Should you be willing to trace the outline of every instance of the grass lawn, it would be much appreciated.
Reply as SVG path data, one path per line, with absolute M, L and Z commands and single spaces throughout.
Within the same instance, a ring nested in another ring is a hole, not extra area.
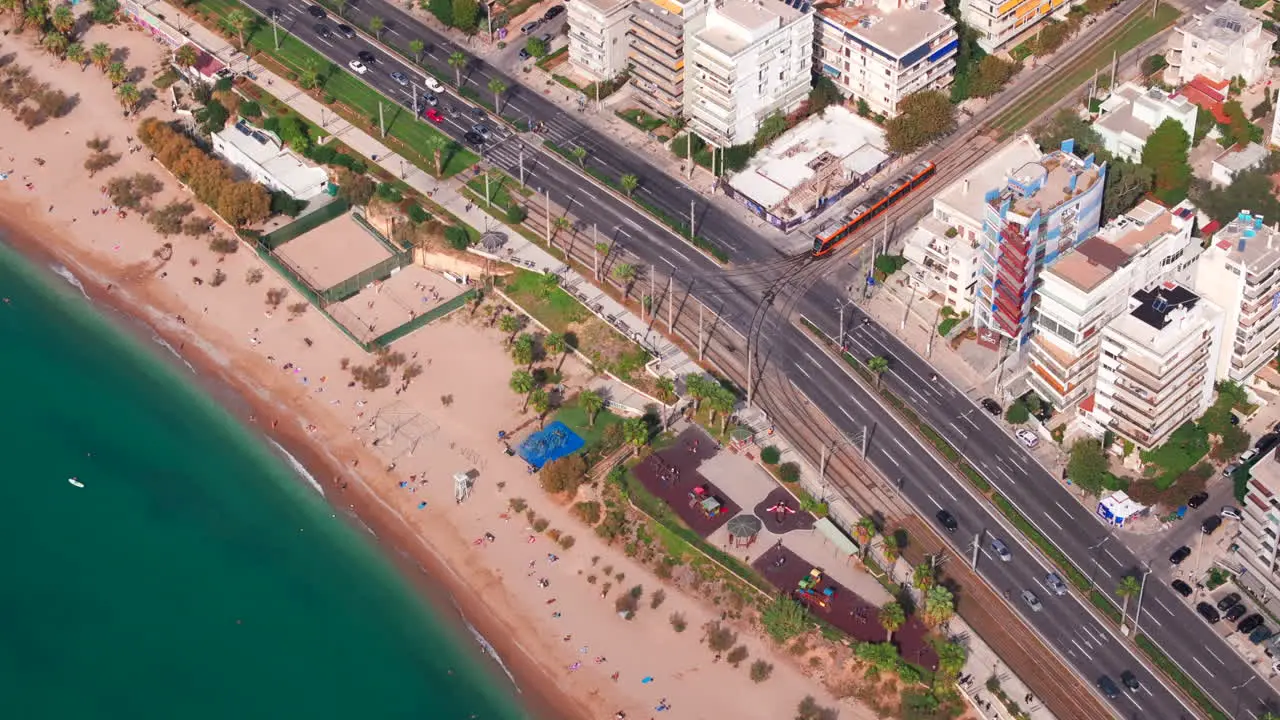
M 992 125 L 1009 133 L 1019 130 L 1053 104 L 1089 80 L 1095 72 L 1109 66 L 1115 51 L 1122 55 L 1173 24 L 1181 14 L 1171 5 L 1163 4 L 1158 9 L 1154 18 L 1146 12 L 1139 13 L 1108 34 L 1106 40 L 1078 59 L 1074 66 L 1074 71 L 1064 75 L 1026 101 L 1020 103 L 993 120 Z
M 510 208 L 513 204 L 512 191 L 528 198 L 533 192 L 527 187 L 521 187 L 516 179 L 499 170 L 492 169 L 487 173 L 489 180 L 488 184 L 489 198 L 494 206 L 505 210 Z M 466 183 L 466 187 L 473 191 L 482 203 L 485 197 L 486 185 L 485 176 L 480 176 L 472 179 Z
M 575 398 L 574 402 L 564 405 L 555 415 L 553 420 L 563 423 L 584 439 L 585 445 L 585 451 L 589 453 L 599 446 L 608 427 L 621 424 L 622 418 L 606 409 L 599 411 L 594 426 L 589 425 L 587 413 L 577 403 Z
M 515 302 L 555 333 L 567 333 L 571 324 L 585 320 L 590 314 L 578 301 L 558 286 L 548 289 L 543 280 L 544 274 L 518 269 L 515 274 L 506 279 L 502 290 Z
M 1161 491 L 1167 489 L 1185 472 L 1191 469 L 1208 453 L 1209 447 L 1208 433 L 1194 422 L 1187 422 L 1174 431 L 1165 443 L 1149 451 L 1143 451 L 1140 456 L 1142 460 L 1155 466 L 1159 474 L 1154 479 L 1154 486 Z
M 664 125 L 665 121 L 661 118 L 653 115 L 643 110 L 633 108 L 616 112 L 617 116 L 623 119 L 634 126 L 646 132 L 650 132 Z
M 427 123 L 419 120 L 405 107 L 385 97 L 343 69 L 331 63 L 294 37 L 281 33 L 279 50 L 275 48 L 272 27 L 262 21 L 246 38 L 248 45 L 274 60 L 295 75 L 311 66 L 320 70 L 322 92 L 337 102 L 346 106 L 359 117 L 347 117 L 375 137 L 379 137 L 378 123 L 379 101 L 381 101 L 388 135 L 383 141 L 432 175 L 435 170 L 434 149 L 445 149 L 444 176 L 451 176 L 475 164 L 478 158 Z M 194 7 L 220 18 L 246 6 L 232 0 L 200 0 Z

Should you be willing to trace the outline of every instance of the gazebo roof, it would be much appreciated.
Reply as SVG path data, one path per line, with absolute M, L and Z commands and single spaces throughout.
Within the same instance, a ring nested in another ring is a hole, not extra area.
M 744 512 L 729 520 L 726 526 L 727 532 L 731 535 L 737 537 L 748 537 L 757 535 L 763 527 L 762 521 L 754 515 L 748 512 Z

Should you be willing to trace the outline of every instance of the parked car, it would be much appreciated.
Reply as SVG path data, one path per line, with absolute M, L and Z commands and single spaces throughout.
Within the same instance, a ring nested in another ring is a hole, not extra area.
M 1251 632 L 1248 639 L 1253 644 L 1257 645 L 1270 638 L 1274 633 L 1264 625 L 1261 625 Z
M 538 28 L 541 24 L 542 20 L 535 20 L 523 25 L 520 29 L 522 34 L 526 35 L 530 34 Z
M 328 40 L 332 37 L 332 32 L 327 26 L 322 23 L 318 23 L 313 26 L 314 31 L 320 38 Z
M 1233 506 L 1228 505 L 1222 507 L 1219 513 L 1221 517 L 1234 519 L 1237 520 L 1242 520 L 1242 515 L 1240 510 Z
M 1212 624 L 1219 622 L 1220 618 L 1220 614 L 1212 605 L 1207 602 L 1199 602 L 1196 608 L 1197 612 L 1208 622 Z
M 424 86 L 433 93 L 444 93 L 444 86 L 434 77 L 429 76 L 424 79 Z
M 396 83 L 402 86 L 409 86 L 409 79 L 407 75 L 400 71 L 394 71 L 389 75 Z
M 1021 598 L 1031 611 L 1035 612 L 1039 612 L 1042 610 L 1042 606 L 1037 596 L 1031 590 L 1023 590 L 1021 593 Z
M 348 25 L 344 24 L 338 24 L 337 29 L 338 33 L 347 39 L 354 39 L 356 36 L 354 29 Z
M 316 5 L 310 5 L 307 9 L 308 14 L 316 18 L 321 19 L 326 17 L 326 11 L 322 8 Z
M 1021 428 L 1015 431 L 1016 437 L 1028 448 L 1034 448 L 1038 445 L 1039 439 L 1033 432 L 1024 428 Z
M 518 56 L 521 61 L 529 60 L 533 55 L 525 48 L 521 48 L 518 53 Z
M 361 51 L 357 52 L 357 58 L 362 62 L 368 65 L 372 65 L 377 62 L 377 58 L 371 51 Z
M 1170 586 L 1183 597 L 1188 597 L 1192 594 L 1193 590 L 1187 583 L 1182 580 L 1173 580 Z
M 557 5 L 548 9 L 544 14 L 542 20 L 545 22 L 553 19 L 564 13 L 566 9 L 563 5 Z
M 1227 464 L 1223 469 L 1222 473 L 1224 477 L 1229 477 L 1240 467 L 1240 463 L 1233 462 Z
M 1232 592 L 1225 596 L 1224 596 L 1218 601 L 1216 606 L 1219 611 L 1225 611 L 1239 603 L 1241 599 L 1240 593 Z
M 1208 492 L 1199 492 L 1189 498 L 1186 503 L 1187 506 L 1192 509 L 1196 509 L 1200 507 L 1208 500 L 1209 496 Z
M 431 121 L 438 124 L 442 124 L 444 121 L 444 117 L 435 107 L 427 109 L 425 116 Z
M 1170 555 L 1169 560 L 1172 565 L 1178 565 L 1190 556 L 1191 552 L 1190 548 L 1187 546 L 1181 546 Z
M 1109 676 L 1105 675 L 1099 677 L 1096 683 L 1099 690 L 1108 698 L 1114 699 L 1120 695 L 1120 689 Z
M 360 75 L 366 74 L 368 69 L 360 60 L 351 60 L 348 65 L 352 71 Z
M 552 33 L 545 33 L 538 37 L 541 42 L 542 42 L 545 49 L 550 50 L 551 45 L 553 37 Z
M 1012 556 L 1005 542 L 999 538 L 994 538 L 991 542 L 991 549 L 1002 561 L 1007 562 L 1012 561 Z
M 1202 533 L 1206 535 L 1212 535 L 1221 525 L 1223 521 L 1220 516 L 1210 516 L 1203 521 L 1201 528 Z
M 937 512 L 936 517 L 938 521 L 947 532 L 952 533 L 956 532 L 958 528 L 958 522 L 952 514 L 943 508 Z
M 999 416 L 1003 411 L 1001 406 L 991 398 L 983 398 L 980 402 L 981 407 L 991 414 L 997 416 Z
M 1250 633 L 1264 622 L 1263 618 L 1259 613 L 1254 613 L 1245 618 L 1237 623 L 1236 630 L 1240 633 Z
M 1236 622 L 1247 613 L 1247 606 L 1242 602 L 1234 605 L 1223 614 L 1224 619 L 1230 622 Z
M 1242 465 L 1247 463 L 1259 454 L 1258 453 L 1257 449 L 1249 449 L 1238 458 L 1237 462 Z
M 1051 572 L 1046 575 L 1044 579 L 1046 585 L 1051 593 L 1058 596 L 1065 596 L 1069 590 L 1066 585 L 1057 573 Z
M 1137 692 L 1141 687 L 1137 678 L 1132 671 L 1127 670 L 1121 673 L 1121 683 L 1132 692 Z

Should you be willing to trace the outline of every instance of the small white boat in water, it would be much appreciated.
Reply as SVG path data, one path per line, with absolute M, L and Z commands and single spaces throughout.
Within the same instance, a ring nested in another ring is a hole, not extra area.
M 72 485 L 78 488 L 85 488 L 84 484 L 74 477 L 70 477 L 72 478 L 68 478 L 68 482 Z

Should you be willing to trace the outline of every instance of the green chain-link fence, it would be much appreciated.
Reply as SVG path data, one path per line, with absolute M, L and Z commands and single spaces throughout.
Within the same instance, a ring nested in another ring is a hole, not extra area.
M 269 250 L 274 251 L 289 241 L 334 219 L 346 213 L 350 208 L 348 201 L 342 198 L 336 198 L 324 206 L 297 219 L 293 222 L 263 236 L 260 242 Z

